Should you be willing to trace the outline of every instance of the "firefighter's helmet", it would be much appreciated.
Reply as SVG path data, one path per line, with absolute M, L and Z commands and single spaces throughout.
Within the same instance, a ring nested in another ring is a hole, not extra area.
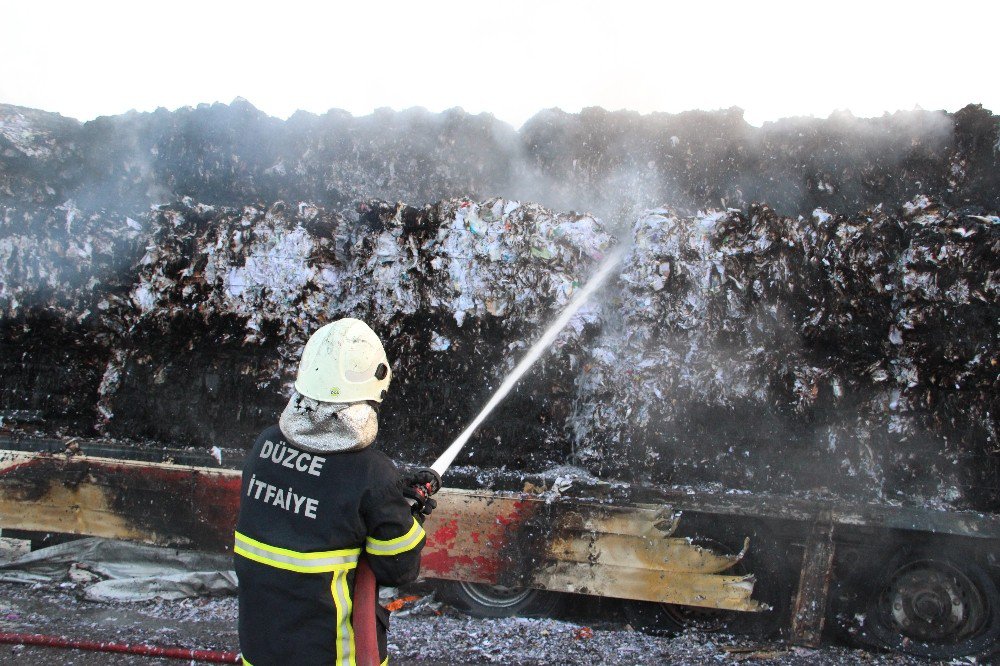
M 391 380 L 391 372 L 386 354 L 377 334 L 365 322 L 351 318 L 344 318 L 324 326 L 314 333 L 307 342 L 302 354 L 294 387 L 299 394 L 321 402 L 346 403 L 365 401 L 381 402 L 385 396 Z

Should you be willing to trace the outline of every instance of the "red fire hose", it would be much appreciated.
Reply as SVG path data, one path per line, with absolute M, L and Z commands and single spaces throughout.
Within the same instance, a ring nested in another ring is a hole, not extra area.
M 191 649 L 175 647 L 164 647 L 142 644 L 129 644 L 73 639 L 52 635 L 17 633 L 0 633 L 0 644 L 28 645 L 130 654 L 217 663 L 241 663 L 240 654 L 233 652 Z
M 377 638 L 376 626 L 375 607 L 378 601 L 377 583 L 373 572 L 365 559 L 361 559 L 355 572 L 355 586 L 352 619 L 356 651 L 356 661 L 358 666 L 379 666 L 380 660 Z

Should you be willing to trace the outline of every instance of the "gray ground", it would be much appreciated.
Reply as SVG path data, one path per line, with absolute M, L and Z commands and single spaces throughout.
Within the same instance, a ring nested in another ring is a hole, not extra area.
M 813 651 L 772 642 L 761 643 L 726 635 L 691 632 L 668 638 L 634 632 L 622 621 L 587 616 L 577 609 L 563 612 L 562 619 L 522 619 L 481 620 L 463 616 L 449 607 L 426 601 L 393 617 L 390 638 L 391 663 L 407 665 L 422 664 L 588 664 L 625 665 L 659 663 L 684 664 L 855 664 L 908 665 L 933 663 L 898 655 L 876 654 L 832 646 Z M 237 650 L 235 598 L 226 598 L 126 603 L 101 603 L 81 600 L 79 588 L 71 584 L 41 587 L 0 583 L 0 631 L 56 634 L 74 638 L 222 650 Z M 0 664 L 100 664 L 173 665 L 182 661 L 57 649 L 0 645 Z M 592 637 L 581 636 L 584 625 L 592 628 Z

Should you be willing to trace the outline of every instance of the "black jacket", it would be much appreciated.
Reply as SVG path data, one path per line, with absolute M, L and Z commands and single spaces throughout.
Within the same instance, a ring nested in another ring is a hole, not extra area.
M 260 434 L 244 465 L 234 558 L 239 584 L 239 636 L 245 662 L 257 666 L 285 664 L 336 665 L 353 663 L 354 643 L 350 619 L 354 584 L 354 570 L 360 557 L 367 558 L 379 585 L 396 586 L 417 578 L 425 532 L 415 520 L 401 490 L 398 471 L 385 454 L 370 447 L 361 450 L 320 455 L 308 453 L 290 444 L 275 425 Z M 380 620 L 380 661 L 385 660 L 385 629 L 389 620 L 385 610 L 377 609 Z

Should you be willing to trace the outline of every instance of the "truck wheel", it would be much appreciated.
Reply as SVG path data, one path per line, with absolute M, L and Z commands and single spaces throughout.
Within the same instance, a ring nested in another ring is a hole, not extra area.
M 460 581 L 441 581 L 439 589 L 443 597 L 458 609 L 474 617 L 495 618 L 516 616 L 539 617 L 547 616 L 554 612 L 560 601 L 560 594 L 530 588 L 510 587 Z
M 1000 634 L 1000 595 L 994 582 L 972 558 L 959 553 L 916 551 L 895 559 L 885 570 L 884 583 L 874 591 L 868 605 L 870 636 L 882 646 L 897 651 L 937 659 L 948 659 L 982 654 L 995 648 Z

